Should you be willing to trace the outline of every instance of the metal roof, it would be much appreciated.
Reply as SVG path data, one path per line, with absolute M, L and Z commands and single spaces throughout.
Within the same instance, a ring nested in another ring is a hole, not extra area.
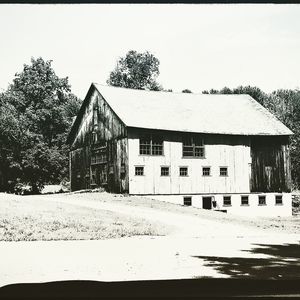
M 233 95 L 178 93 L 169 92 L 147 91 L 107 86 L 94 83 L 95 87 L 126 126 L 131 127 L 166 130 L 218 134 L 245 135 L 289 135 L 294 134 L 272 114 L 250 96 L 246 94 Z

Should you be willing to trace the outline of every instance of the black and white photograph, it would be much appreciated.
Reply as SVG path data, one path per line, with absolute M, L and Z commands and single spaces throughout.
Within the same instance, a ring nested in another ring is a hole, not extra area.
M 63 297 L 174 297 L 300 297 L 300 4 L 217 3 L 213 4 L 98 3 L 12 4 L 0 4 L 0 296 Z

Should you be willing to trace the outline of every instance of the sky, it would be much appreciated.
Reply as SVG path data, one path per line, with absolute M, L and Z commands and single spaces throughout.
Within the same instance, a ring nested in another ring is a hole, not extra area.
M 41 57 L 45 60 L 53 60 L 52 66 L 59 77 L 68 77 L 74 94 L 83 99 L 91 83 L 96 82 L 105 85 L 109 74 L 114 68 L 118 59 L 132 49 L 140 52 L 149 51 L 160 60 L 160 74 L 157 80 L 164 88 L 179 92 L 186 88 L 198 93 L 211 88 L 220 89 L 225 86 L 232 88 L 242 85 L 257 86 L 266 92 L 282 88 L 300 88 L 300 5 L 296 4 L 279 5 L 275 4 L 84 4 L 44 5 L 0 4 L 0 91 L 5 90 L 12 81 L 16 72 L 21 72 L 24 64 L 29 64 L 31 57 Z

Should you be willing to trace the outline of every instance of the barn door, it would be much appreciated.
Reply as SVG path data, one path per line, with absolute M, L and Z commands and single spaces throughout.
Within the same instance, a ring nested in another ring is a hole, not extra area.
M 202 201 L 203 203 L 202 208 L 205 209 L 210 209 L 208 210 L 212 209 L 212 197 L 202 197 Z

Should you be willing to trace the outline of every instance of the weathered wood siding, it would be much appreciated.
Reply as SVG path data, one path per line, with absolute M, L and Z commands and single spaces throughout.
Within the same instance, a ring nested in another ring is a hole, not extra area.
M 96 89 L 92 89 L 87 96 L 85 110 L 80 112 L 80 122 L 74 135 L 71 147 L 70 158 L 70 167 L 71 189 L 76 190 L 104 186 L 108 191 L 115 192 L 128 192 L 128 168 L 126 128 Z M 92 158 L 101 154 L 101 160 L 96 161 Z
M 251 192 L 290 192 L 291 188 L 291 174 L 290 165 L 289 144 L 288 137 L 254 137 L 251 142 L 252 169 L 251 184 Z
M 205 146 L 205 158 L 182 158 L 182 143 L 184 134 L 179 132 L 157 131 L 151 131 L 154 133 L 158 133 L 164 138 L 164 156 L 159 156 L 139 155 L 139 137 L 149 131 L 131 128 L 128 132 L 129 166 L 129 193 L 134 194 L 174 194 L 197 193 L 250 193 L 250 168 L 251 164 L 250 145 L 250 141 L 249 137 L 242 136 L 216 135 L 203 135 Z M 179 166 L 188 166 L 188 177 L 179 177 Z M 170 176 L 165 177 L 161 176 L 161 166 L 170 166 Z M 144 166 L 144 176 L 135 176 L 135 166 Z M 219 168 L 222 166 L 228 166 L 228 177 L 221 177 Z M 211 176 L 202 176 L 202 168 L 208 166 L 211 168 Z

